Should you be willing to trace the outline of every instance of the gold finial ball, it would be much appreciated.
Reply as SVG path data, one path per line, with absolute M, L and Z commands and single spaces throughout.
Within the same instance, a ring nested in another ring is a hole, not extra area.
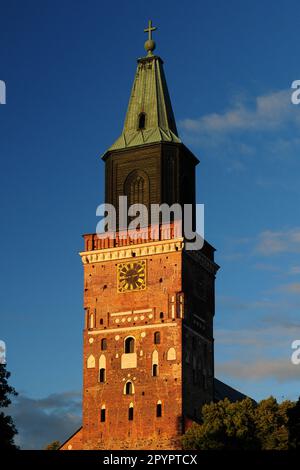
M 149 39 L 145 42 L 144 46 L 145 50 L 149 53 L 150 53 L 154 50 L 156 46 L 155 41 L 151 40 L 153 39 Z

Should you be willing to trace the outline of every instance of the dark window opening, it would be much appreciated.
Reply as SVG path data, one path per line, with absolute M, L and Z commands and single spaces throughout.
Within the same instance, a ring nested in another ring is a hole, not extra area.
M 157 377 L 158 375 L 158 366 L 157 364 L 153 364 L 152 369 L 152 375 L 153 377 Z
M 127 382 L 126 384 L 125 391 L 126 395 L 132 395 L 133 393 L 133 386 L 132 382 Z
M 106 416 L 106 411 L 105 409 L 101 409 L 100 418 L 101 422 L 105 422 Z
M 156 416 L 158 417 L 162 417 L 162 406 L 161 404 L 157 404 L 156 411 Z
M 102 350 L 107 350 L 107 339 L 105 338 L 101 340 L 101 350 L 104 351 Z
M 146 114 L 142 112 L 142 113 L 139 114 L 138 123 L 138 129 L 143 130 L 141 129 L 145 129 Z
M 101 368 L 99 371 L 99 381 L 100 383 L 104 383 L 106 379 L 106 372 L 105 368 Z
M 198 382 L 197 372 L 194 368 L 193 370 L 193 384 L 197 384 Z
M 204 359 L 207 360 L 208 356 L 208 350 L 207 345 L 208 344 L 204 343 Z
M 128 420 L 131 421 L 133 420 L 134 412 L 134 411 L 133 407 L 130 407 L 128 411 Z
M 130 337 L 125 340 L 125 352 L 126 354 L 130 353 L 134 353 L 134 348 L 135 342 L 134 338 Z
M 100 325 L 104 324 L 103 323 L 103 319 L 100 319 Z
M 160 319 L 163 319 L 164 317 L 164 313 L 162 312 L 160 312 Z
M 154 344 L 160 344 L 160 332 L 155 332 L 154 335 Z

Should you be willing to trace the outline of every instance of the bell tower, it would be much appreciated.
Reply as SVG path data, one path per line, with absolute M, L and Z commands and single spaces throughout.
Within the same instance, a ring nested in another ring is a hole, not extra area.
M 107 203 L 113 204 L 118 213 L 118 206 L 119 196 L 127 196 L 128 204 L 143 203 L 149 208 L 151 204 L 195 204 L 195 168 L 199 160 L 186 148 L 179 138 L 164 72 L 162 59 L 158 56 L 153 54 L 155 43 L 152 38 L 152 33 L 155 29 L 149 21 L 149 26 L 145 31 L 150 35 L 145 44 L 147 56 L 139 59 L 124 124 L 123 131 L 119 137 L 103 156 L 106 170 L 105 185 L 105 198 Z
M 178 221 L 174 220 L 170 226 L 158 225 L 155 240 L 147 226 L 140 231 L 149 236 L 133 239 L 118 230 L 112 240 L 106 232 L 101 236 L 90 234 L 84 235 L 84 250 L 80 253 L 84 271 L 84 302 L 85 318 L 83 334 L 83 427 L 63 445 L 63 449 L 181 449 L 180 439 L 189 421 L 199 419 L 202 404 L 213 400 L 214 355 L 213 350 L 214 284 L 218 266 L 214 261 L 214 248 L 205 241 L 201 250 L 187 251 L 184 238 L 178 230 Z M 145 46 L 147 55 L 139 59 L 122 133 L 102 157 L 105 163 L 105 200 L 119 210 L 119 196 L 127 196 L 129 204 L 142 203 L 149 208 L 151 204 L 174 203 L 195 205 L 195 170 L 198 160 L 179 138 L 166 82 L 161 58 L 154 54 L 155 44 L 151 35 L 155 29 L 149 21 Z

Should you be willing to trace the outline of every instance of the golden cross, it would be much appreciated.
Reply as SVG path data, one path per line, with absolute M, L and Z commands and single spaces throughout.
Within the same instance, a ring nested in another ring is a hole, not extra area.
M 152 20 L 149 20 L 148 24 L 148 28 L 144 29 L 144 32 L 148 32 L 148 40 L 152 40 L 152 32 L 156 30 L 157 30 L 157 28 L 152 26 Z

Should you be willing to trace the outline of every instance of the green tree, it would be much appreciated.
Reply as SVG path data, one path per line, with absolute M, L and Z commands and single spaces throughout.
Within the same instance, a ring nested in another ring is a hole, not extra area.
M 46 446 L 45 450 L 57 450 L 59 449 L 61 445 L 60 441 L 56 440 L 52 442 Z
M 288 418 L 289 440 L 289 448 L 292 449 L 300 449 L 300 396 L 297 402 L 296 402 L 294 407 L 289 408 L 287 412 Z
M 0 413 L 0 450 L 7 450 L 18 449 L 14 443 L 14 437 L 17 433 L 17 431 L 11 416 L 5 414 L 2 410 Z M 11 403 L 10 396 L 17 396 L 15 389 L 8 384 L 8 380 L 11 374 L 6 370 L 5 364 L 0 364 L 0 409 L 8 407 Z
M 280 404 L 278 404 L 275 398 L 271 396 L 267 399 L 261 401 L 256 408 L 255 413 L 256 434 L 260 442 L 262 450 L 287 450 L 289 447 L 288 412 L 288 410 L 295 406 L 294 402 L 285 401 Z
M 283 450 L 300 448 L 300 398 L 297 403 L 285 401 L 279 405 L 274 397 L 270 397 L 256 404 L 248 398 L 238 402 L 232 403 L 227 399 L 214 403 L 204 405 L 202 409 L 202 423 L 192 425 L 182 438 L 183 448 L 190 449 L 207 450 L 211 449 L 246 450 L 251 449 L 256 450 Z
M 222 401 L 205 405 L 202 407 L 202 424 L 200 425 L 194 423 L 182 438 L 183 447 L 186 449 L 210 450 L 214 449 L 243 450 L 257 449 L 260 448 L 258 440 L 255 434 L 255 403 L 249 398 L 239 402 L 232 403 L 226 398 Z

